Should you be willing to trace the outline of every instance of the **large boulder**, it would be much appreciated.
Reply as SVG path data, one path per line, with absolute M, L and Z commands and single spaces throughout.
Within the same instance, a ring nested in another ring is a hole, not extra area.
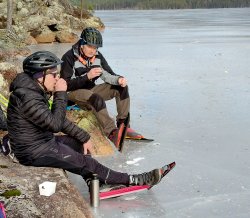
M 49 29 L 47 28 L 44 30 L 39 34 L 35 37 L 35 40 L 39 43 L 47 43 L 54 42 L 56 37 L 56 34 Z
M 51 217 L 58 218 L 56 217 L 69 218 L 67 217 L 76 218 L 89 218 L 93 217 L 89 204 L 89 196 L 82 196 L 73 184 L 72 185 L 63 170 L 53 168 L 35 167 L 22 166 L 18 163 L 13 163 L 10 158 L 3 156 L 0 152 L 0 201 L 4 203 L 7 217 L 9 218 L 24 217 Z M 43 196 L 39 194 L 39 184 L 40 184 L 46 181 L 56 182 L 56 192 L 50 196 Z
M 94 151 L 93 155 L 103 156 L 107 155 L 111 155 L 115 153 L 114 152 L 115 148 L 106 137 L 95 115 L 91 110 L 85 109 L 86 110 L 82 110 L 76 111 L 78 110 L 67 111 L 67 117 L 76 124 L 80 127 L 84 129 L 90 134 L 94 147 Z
M 63 43 L 72 43 L 76 42 L 79 38 L 77 34 L 74 33 L 67 30 L 63 30 L 56 32 L 56 41 Z

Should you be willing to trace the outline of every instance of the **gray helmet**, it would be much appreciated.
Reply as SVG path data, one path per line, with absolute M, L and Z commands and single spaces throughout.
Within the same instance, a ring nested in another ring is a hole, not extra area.
M 95 46 L 98 48 L 98 47 L 102 47 L 103 45 L 102 36 L 100 32 L 96 29 L 91 27 L 87 27 L 89 28 L 84 29 L 81 34 L 82 44 L 85 44 Z
M 48 69 L 53 68 L 62 63 L 62 61 L 54 54 L 48 51 L 39 51 L 32 54 L 26 58 L 25 59 L 23 62 L 23 71 L 31 76 L 38 72 L 42 72 Z

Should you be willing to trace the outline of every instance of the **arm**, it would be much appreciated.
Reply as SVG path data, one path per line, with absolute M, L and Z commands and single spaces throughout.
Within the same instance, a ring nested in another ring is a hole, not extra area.
M 118 80 L 120 77 L 121 76 L 112 75 L 107 72 L 108 71 L 103 70 L 101 75 L 100 77 L 103 81 L 112 85 L 119 85 Z
M 61 71 L 60 73 L 62 78 L 66 80 L 68 88 L 67 91 L 71 91 L 83 88 L 88 87 L 91 82 L 88 78 L 86 73 L 82 76 L 74 76 L 74 71 L 75 57 L 73 53 L 72 49 L 63 55 L 62 60 L 63 62 L 61 66 Z
M 21 108 L 23 116 L 28 120 L 37 126 L 45 130 L 47 130 L 53 132 L 59 132 L 63 126 L 63 122 L 65 118 L 66 114 L 67 94 L 65 91 L 57 91 L 59 92 L 55 92 L 54 97 L 52 108 L 53 109 L 49 110 L 48 103 L 46 99 L 46 98 L 41 95 L 33 95 L 33 98 L 28 98 L 23 100 L 23 103 Z
M 87 132 L 76 125 L 70 121 L 66 118 L 64 122 L 64 124 L 61 131 L 66 134 L 82 142 L 83 143 L 85 143 L 89 141 L 90 137 L 90 136 Z
M 89 134 L 82 129 L 77 126 L 66 118 L 66 113 L 67 95 L 65 91 L 59 91 L 55 92 L 51 111 L 49 108 L 45 98 L 41 99 L 41 97 L 39 96 L 29 99 L 25 100 L 22 106 L 22 112 L 24 117 L 35 125 L 41 128 L 45 131 L 50 131 L 54 133 L 60 132 L 60 131 L 73 137 L 74 137 L 83 143 L 87 142 L 90 138 Z
M 64 99 L 62 99 L 58 98 L 58 94 L 60 94 L 60 92 L 55 92 L 54 98 L 51 111 L 54 116 L 55 112 L 56 111 L 57 111 L 56 113 L 60 112 L 65 115 L 62 123 L 60 128 L 58 125 L 58 132 L 60 131 L 82 142 L 82 143 L 86 143 L 90 138 L 89 134 L 87 132 L 80 128 L 72 122 L 67 119 L 66 117 L 66 113 L 67 97 L 63 96 Z M 66 98 L 66 102 L 65 100 Z M 62 106 L 64 107 L 61 107 Z M 58 108 L 59 107 L 61 108 Z
M 101 76 L 100 76 L 103 81 L 112 85 L 119 85 L 118 80 L 121 76 L 115 74 L 104 57 L 99 51 L 98 53 L 98 58 L 100 58 L 101 65 L 102 69 L 102 73 Z
M 103 69 L 102 73 L 101 78 L 103 81 L 112 85 L 118 85 L 123 87 L 127 86 L 127 80 L 122 76 L 116 75 L 108 64 L 106 60 L 101 53 L 98 54 L 100 55 L 99 57 L 101 61 L 101 65 L 103 68 Z

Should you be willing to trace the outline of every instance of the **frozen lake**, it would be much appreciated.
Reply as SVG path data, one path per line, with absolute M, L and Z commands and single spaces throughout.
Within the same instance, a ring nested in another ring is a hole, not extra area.
M 144 11 L 97 11 L 95 15 L 100 17 L 107 27 L 103 34 L 104 42 L 104 47 L 100 49 L 115 72 L 125 76 L 129 82 L 131 101 L 131 123 L 132 127 L 155 141 L 150 143 L 139 143 L 126 141 L 123 155 L 118 154 L 113 157 L 98 158 L 99 161 L 117 170 L 133 173 L 146 171 L 176 160 L 177 167 L 160 184 L 149 191 L 118 198 L 102 201 L 100 207 L 94 210 L 95 217 L 124 218 L 153 217 L 182 218 L 186 217 L 197 218 L 205 217 L 228 218 L 246 218 L 250 217 L 250 108 L 250 8 L 240 9 L 180 10 Z M 86 187 L 80 177 L 72 177 L 84 196 L 88 196 Z M 54 51 L 60 55 L 64 50 L 69 48 L 70 44 L 54 46 Z M 112 101 L 108 106 L 112 116 L 115 116 L 114 104 Z

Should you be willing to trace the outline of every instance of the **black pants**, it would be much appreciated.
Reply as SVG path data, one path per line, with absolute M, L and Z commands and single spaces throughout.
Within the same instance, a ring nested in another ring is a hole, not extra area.
M 49 167 L 60 168 L 66 170 L 75 174 L 81 175 L 85 180 L 91 177 L 93 173 L 97 174 L 99 179 L 101 183 L 112 184 L 123 184 L 127 185 L 129 182 L 129 175 L 126 173 L 122 173 L 114 171 L 108 168 L 101 164 L 96 160 L 89 155 L 83 155 L 83 148 L 82 144 L 78 141 L 68 136 L 56 136 L 56 142 L 54 146 L 47 150 L 41 153 L 36 159 L 32 161 L 32 166 L 41 167 Z

